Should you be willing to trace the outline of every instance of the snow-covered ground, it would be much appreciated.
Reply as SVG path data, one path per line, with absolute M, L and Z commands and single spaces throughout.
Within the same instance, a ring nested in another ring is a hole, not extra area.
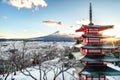
M 70 47 L 74 47 L 72 46 L 76 43 L 74 42 L 44 42 L 38 41 L 30 42 L 16 41 L 7 41 L 5 42 L 0 42 L 0 47 L 3 48 L 1 49 L 5 51 L 6 50 L 12 49 L 17 48 L 15 49 L 20 49 L 24 46 L 27 48 L 31 49 L 43 47 L 48 46 L 52 46 L 53 45 L 57 47 L 58 48 Z
M 57 64 L 58 62 L 59 59 L 55 59 L 53 60 L 47 61 L 42 64 L 42 66 L 46 67 L 44 66 L 46 66 L 47 70 L 46 68 L 46 73 L 47 77 L 46 75 L 46 80 L 54 80 L 52 79 L 56 76 L 54 75 L 60 72 L 60 69 L 58 67 L 52 66 L 54 65 L 61 66 L 61 63 Z M 35 80 L 29 76 L 26 76 L 19 71 L 17 71 L 15 76 L 14 73 L 12 73 L 8 76 L 7 80 L 12 80 L 14 77 L 14 80 Z M 66 71 L 64 73 L 65 80 L 79 80 L 77 75 L 73 72 L 75 72 L 75 70 L 76 69 L 72 68 L 70 69 L 69 69 Z M 38 80 L 40 80 L 40 73 L 38 68 L 40 67 L 38 66 L 34 66 L 26 69 L 29 70 L 32 75 Z M 110 80 L 120 80 L 120 76 L 107 76 L 107 79 Z M 114 66 L 114 65 L 110 63 L 106 64 L 110 67 L 111 67 L 120 71 L 120 68 L 118 66 Z M 55 79 L 58 80 L 63 80 L 63 76 L 62 73 Z M 44 73 L 42 70 L 42 72 L 41 75 L 42 73 L 41 79 L 44 80 L 43 77 Z M 5 76 L 4 78 L 1 74 L 0 77 L 0 78 L 4 80 Z M 28 72 L 24 71 L 24 73 L 28 74 Z M 45 70 L 43 68 L 40 69 Z
M 59 59 L 55 59 L 53 60 L 47 61 L 42 64 L 42 65 L 40 66 L 44 66 L 44 68 L 42 67 L 41 69 L 42 71 L 41 76 L 41 80 L 44 80 L 43 77 L 44 76 L 44 72 L 43 72 L 45 67 L 48 68 L 44 70 L 46 70 L 46 75 L 48 75 L 44 78 L 47 78 L 45 80 L 53 80 L 53 79 L 55 76 L 56 75 L 60 72 L 61 68 L 60 70 L 61 63 L 62 62 L 58 63 Z M 11 79 L 18 80 L 34 80 L 32 77 L 28 76 L 26 76 L 19 71 L 18 72 L 17 70 L 16 75 L 12 75 L 15 73 L 11 73 L 8 77 L 7 80 L 13 80 Z M 78 78 L 76 74 L 74 73 L 75 69 L 73 68 L 68 69 L 67 71 L 63 72 L 64 76 L 65 79 L 64 80 L 74 80 L 78 80 Z M 34 66 L 26 69 L 29 70 L 32 76 L 36 78 L 38 80 L 40 80 L 40 73 L 39 66 Z M 55 80 L 63 80 L 62 77 L 63 79 L 63 76 L 61 72 L 60 74 Z M 4 80 L 5 76 L 4 78 L 1 74 L 0 78 L 3 80 Z M 27 74 L 28 74 L 28 72 L 24 70 L 24 73 Z M 66 69 L 65 66 L 64 69 Z M 56 66 L 53 66 L 54 65 Z
M 17 50 L 22 52 L 23 48 L 24 48 L 26 54 L 31 53 L 29 54 L 33 54 L 33 52 L 37 51 L 35 50 L 41 51 L 41 49 L 46 49 L 44 50 L 55 48 L 60 50 L 61 49 L 65 49 L 63 48 L 67 47 L 71 48 L 75 43 L 76 42 L 36 42 L 38 41 L 34 42 L 30 42 L 14 41 L 11 41 L 7 42 L 0 42 L 0 56 L 1 54 L 0 58 L 3 59 L 7 60 L 8 59 L 10 54 L 9 51 L 9 50 L 16 49 L 17 49 Z M 43 71 L 41 71 L 42 73 L 41 72 L 42 80 L 43 80 L 44 71 L 47 71 L 46 76 L 47 74 L 47 80 L 53 80 L 53 77 L 61 71 L 61 63 L 58 64 L 57 61 L 58 63 L 58 59 L 56 59 L 52 60 L 43 62 L 41 66 L 40 66 Z M 7 80 L 12 80 L 12 78 L 15 78 L 15 80 L 33 80 L 33 78 L 29 76 L 25 76 L 25 75 L 20 72 L 22 71 L 18 71 L 17 70 L 16 75 L 12 75 L 15 73 L 11 73 L 8 77 Z M 32 67 L 26 68 L 29 72 L 30 70 L 31 76 L 32 74 L 34 78 L 35 77 L 37 80 L 41 80 L 39 79 L 40 77 L 40 73 L 39 66 L 36 66 Z M 74 77 L 71 75 L 73 75 L 73 71 L 76 70 L 72 68 L 68 70 L 67 69 L 67 73 L 66 71 L 64 72 L 65 80 L 68 80 L 66 79 L 70 80 L 70 79 L 74 80 Z M 62 74 L 61 74 L 55 79 L 58 80 L 63 80 L 61 79 Z M 3 78 L 3 75 L 0 75 L 0 77 L 4 80 L 5 76 Z M 26 70 L 23 71 L 25 72 L 23 73 L 28 74 Z M 56 65 L 57 63 L 57 67 Z M 43 50 L 42 51 L 43 53 Z
M 66 47 L 74 47 L 72 46 L 76 43 L 74 42 L 39 42 L 35 41 L 37 42 L 29 42 L 25 43 L 25 49 L 27 50 L 26 53 L 30 53 L 31 51 L 31 53 L 37 49 L 40 49 L 41 51 L 41 47 L 43 49 L 46 48 L 44 49 L 48 48 L 49 50 L 49 47 L 54 47 L 60 49 L 64 49 Z M 58 63 L 59 58 L 58 60 L 58 58 L 56 59 L 43 62 L 41 66 L 40 66 L 42 70 L 41 77 L 42 75 L 42 80 L 45 80 L 43 79 L 44 71 L 46 71 L 46 76 L 47 74 L 46 78 L 45 76 L 46 80 L 53 80 L 54 76 L 60 72 L 61 68 L 60 69 L 61 63 Z M 24 43 L 20 41 L 14 42 L 16 41 L 11 41 L 9 42 L 0 42 L 0 56 L 1 54 L 0 58 L 8 59 L 7 58 L 9 57 L 7 51 L 11 49 L 18 49 L 20 51 L 24 50 L 22 49 L 24 45 Z M 7 80 L 12 80 L 13 77 L 16 80 L 34 80 L 33 78 L 29 76 L 25 76 L 24 74 L 19 71 L 18 72 L 17 70 L 16 75 L 12 75 L 15 73 L 11 73 L 8 77 Z M 74 74 L 75 70 L 76 69 L 72 68 L 68 70 L 63 73 L 64 74 L 65 80 L 78 80 L 78 78 L 76 74 L 75 73 Z M 34 67 L 30 67 L 26 69 L 29 70 L 31 74 L 34 77 L 38 80 L 41 80 L 39 79 L 40 77 L 40 73 L 39 66 L 32 66 Z M 107 79 L 110 80 L 120 80 L 120 76 L 107 76 Z M 110 67 L 111 67 L 120 71 L 120 68 L 118 66 L 114 66 L 114 65 L 110 63 L 106 64 Z M 57 80 L 64 80 L 62 79 L 63 77 L 62 72 L 56 79 Z M 3 75 L 0 75 L 0 79 L 1 78 L 4 80 L 5 76 L 3 78 Z M 27 71 L 24 70 L 24 73 L 28 74 Z M 57 63 L 57 67 L 56 65 Z M 65 67 L 64 69 L 66 69 Z
M 59 73 L 60 69 L 59 71 L 59 67 L 58 69 L 57 67 L 50 65 L 53 64 L 57 63 L 59 59 L 55 59 L 53 60 L 44 62 L 43 65 L 44 67 L 45 65 L 48 69 L 47 68 L 48 71 L 46 75 L 47 75 L 46 79 L 49 80 L 53 80 L 54 76 L 55 76 L 54 73 L 57 73 L 55 74 Z M 12 80 L 14 77 L 14 80 L 35 80 L 29 76 L 26 76 L 19 71 L 18 72 L 17 70 L 16 75 L 12 75 L 15 73 L 12 73 L 8 76 L 7 80 Z M 75 69 L 73 68 L 70 69 L 64 72 L 64 74 L 65 80 L 79 80 L 77 75 L 73 72 L 75 72 Z M 32 75 L 38 80 L 41 80 L 39 79 L 40 77 L 40 73 L 38 69 L 38 66 L 34 66 L 34 67 L 27 68 L 27 70 L 29 70 Z M 107 79 L 110 80 L 120 80 L 120 76 L 107 76 Z M 114 64 L 108 63 L 108 66 L 118 70 L 120 70 L 120 68 L 117 66 L 112 65 Z M 58 80 L 63 80 L 62 77 L 62 73 L 55 79 Z M 42 70 L 42 80 L 44 80 L 43 77 L 44 73 Z M 2 78 L 4 80 L 4 78 L 1 74 L 0 78 Z M 60 63 L 56 66 L 60 66 L 61 64 Z M 24 73 L 28 74 L 25 70 Z M 54 68 L 55 69 L 50 69 L 50 68 Z
M 119 71 L 120 71 L 120 67 L 113 65 L 115 64 L 109 63 L 106 65 L 108 66 Z M 120 80 L 120 76 L 108 76 L 106 77 L 110 80 Z
M 34 52 L 39 51 L 40 53 L 41 49 L 43 52 L 43 48 L 45 50 L 49 49 L 49 50 L 53 48 L 56 48 L 60 50 L 60 49 L 64 49 L 66 47 L 71 47 L 69 48 L 74 47 L 72 46 L 76 43 L 74 42 L 44 42 L 38 41 L 30 42 L 16 41 L 7 41 L 5 42 L 0 42 L 0 56 L 1 54 L 0 58 L 4 59 L 8 59 L 9 57 L 9 52 L 8 51 L 12 49 L 16 49 L 21 52 L 23 52 L 23 47 L 26 54 L 28 54 L 32 55 L 33 53 Z

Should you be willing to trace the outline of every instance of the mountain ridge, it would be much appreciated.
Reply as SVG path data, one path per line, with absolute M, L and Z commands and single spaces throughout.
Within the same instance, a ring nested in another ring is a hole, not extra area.
M 59 31 L 57 31 L 53 33 L 46 36 L 38 37 L 29 38 L 25 39 L 24 38 L 22 39 L 14 39 L 16 38 L 12 39 L 9 39 L 1 38 L 0 41 L 20 41 L 24 40 L 29 41 L 46 41 L 44 42 L 51 41 L 57 41 L 55 42 L 59 41 L 57 42 L 62 41 L 74 42 L 75 41 L 73 37 L 68 34 L 62 33 Z
M 74 38 L 69 36 L 69 35 L 63 33 L 62 35 L 60 32 L 61 31 L 57 31 L 53 33 L 46 36 L 39 37 L 33 38 L 30 39 L 35 40 L 48 41 L 70 41 L 70 42 L 74 41 Z

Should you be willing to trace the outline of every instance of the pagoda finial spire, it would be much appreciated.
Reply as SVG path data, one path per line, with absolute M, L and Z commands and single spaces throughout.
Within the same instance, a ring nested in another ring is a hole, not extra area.
M 90 21 L 89 25 L 93 25 L 92 20 L 92 6 L 90 2 L 89 13 L 89 21 Z

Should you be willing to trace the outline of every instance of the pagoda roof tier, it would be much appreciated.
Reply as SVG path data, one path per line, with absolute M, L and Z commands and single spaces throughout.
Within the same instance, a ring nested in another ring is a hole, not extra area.
M 78 74 L 83 75 L 97 76 L 101 75 L 110 76 L 119 76 L 120 75 L 120 71 L 107 66 L 98 65 L 96 66 L 87 66 Z
M 120 62 L 120 59 L 112 57 L 113 56 L 103 55 L 86 55 L 86 56 L 79 60 L 82 60 L 80 61 L 93 62 L 99 62 L 103 61 L 104 62 Z
M 84 58 L 86 54 L 84 54 L 80 52 L 72 52 L 72 55 L 76 58 L 74 59 L 79 60 L 83 58 L 83 56 Z
M 104 49 L 102 50 L 107 49 L 109 50 L 110 49 L 117 49 L 118 47 L 119 46 L 106 45 L 93 45 L 95 44 L 91 45 L 86 44 L 88 45 L 78 44 L 74 46 L 77 48 L 81 48 L 92 49 Z
M 114 38 L 115 36 L 102 35 L 98 34 L 85 34 L 81 36 L 84 38 Z
M 82 44 L 77 44 L 73 46 L 76 48 L 80 48 L 85 45 Z
M 98 46 L 97 44 L 97 46 L 89 45 L 85 45 L 81 48 L 85 48 L 94 49 L 114 49 L 119 48 L 117 46 L 105 45 Z
M 113 28 L 113 25 L 82 25 L 80 29 L 79 27 L 78 31 L 77 29 L 76 32 L 83 32 L 87 29 L 98 29 L 98 31 L 100 31 L 108 29 Z

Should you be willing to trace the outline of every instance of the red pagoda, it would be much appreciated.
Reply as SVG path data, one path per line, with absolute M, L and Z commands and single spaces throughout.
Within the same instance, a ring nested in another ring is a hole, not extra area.
M 76 56 L 79 57 L 79 60 L 84 67 L 82 68 L 81 69 L 79 73 L 78 71 L 78 74 L 80 78 L 80 80 L 107 80 L 106 76 L 115 76 L 120 75 L 120 71 L 119 71 L 108 66 L 107 67 L 107 63 L 120 62 L 120 59 L 115 58 L 112 56 L 107 54 L 110 54 L 105 51 L 112 50 L 118 49 L 118 47 L 116 46 L 114 47 L 111 45 L 112 46 L 104 44 L 103 43 L 102 39 L 107 38 L 111 38 L 111 37 L 113 38 L 114 36 L 104 36 L 99 32 L 101 31 L 113 28 L 115 26 L 111 25 L 94 25 L 92 22 L 92 7 L 90 2 L 90 8 L 89 15 L 90 23 L 87 25 L 83 25 L 77 30 L 75 31 L 78 32 L 83 32 L 85 33 L 81 36 L 75 39 L 80 40 L 82 40 L 82 43 L 80 44 L 76 44 L 74 47 L 80 51 L 80 55 Z M 73 54 L 74 56 L 74 53 Z

